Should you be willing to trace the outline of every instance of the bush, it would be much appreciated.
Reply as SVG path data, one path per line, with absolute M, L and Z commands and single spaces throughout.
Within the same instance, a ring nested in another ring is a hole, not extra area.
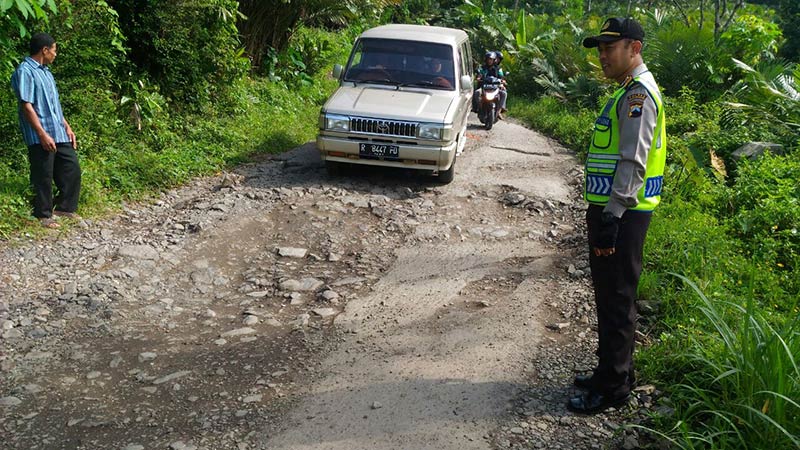
M 787 156 L 778 156 L 766 155 L 754 162 L 747 161 L 739 167 L 737 178 L 730 195 L 732 213 L 730 221 L 738 237 L 746 243 L 746 247 L 753 258 L 765 262 L 766 269 L 782 275 L 781 285 L 790 292 L 800 293 L 800 283 L 794 275 L 800 268 L 800 232 L 798 228 L 800 221 L 800 158 L 794 153 Z
M 701 95 L 701 100 L 705 101 L 716 98 L 731 85 L 730 75 L 733 70 L 731 55 L 717 47 L 714 39 L 712 26 L 707 26 L 702 29 L 691 28 L 678 21 L 668 21 L 655 29 L 652 38 L 648 37 L 643 53 L 645 59 L 665 95 L 677 96 L 682 88 L 688 88 Z
M 310 85 L 313 75 L 321 71 L 329 72 L 334 62 L 344 65 L 356 35 L 360 32 L 360 28 L 353 28 L 337 33 L 327 32 L 318 28 L 300 27 L 297 32 L 292 35 L 285 50 L 278 53 L 270 48 L 261 66 L 265 74 L 273 81 L 281 81 L 294 85 Z
M 733 57 L 750 65 L 754 65 L 763 59 L 774 59 L 783 40 L 781 30 L 777 24 L 752 14 L 744 14 L 737 17 L 730 26 L 720 37 L 720 46 Z
M 780 13 L 779 15 L 784 35 L 786 39 L 780 50 L 781 56 L 790 60 L 796 61 L 800 61 L 800 2 L 793 0 L 780 0 Z
M 192 108 L 208 102 L 224 88 L 243 76 L 248 69 L 249 64 L 240 47 L 236 25 L 238 3 L 233 0 L 109 0 L 120 16 L 120 23 L 128 38 L 129 56 L 134 67 L 134 79 L 142 78 L 141 74 L 146 74 L 159 85 L 160 91 L 172 104 L 173 109 Z
M 23 53 L 27 54 L 28 45 L 25 40 L 35 33 L 46 30 L 51 15 L 56 13 L 58 9 L 55 0 L 7 0 L 0 2 L 0 72 L 13 70 L 18 61 L 17 55 Z

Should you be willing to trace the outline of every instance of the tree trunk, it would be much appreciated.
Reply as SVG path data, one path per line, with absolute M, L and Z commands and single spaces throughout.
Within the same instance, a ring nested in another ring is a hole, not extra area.
M 690 27 L 690 23 L 689 18 L 683 7 L 678 0 L 673 0 L 673 2 L 678 9 L 684 21 L 687 28 Z
M 736 14 L 744 5 L 744 0 L 731 0 L 732 3 L 729 8 L 728 0 L 714 0 L 715 19 L 714 20 L 714 37 L 716 41 L 721 34 L 726 31 L 735 18 Z
M 704 25 L 705 5 L 705 0 L 700 0 L 700 6 L 699 4 L 700 14 L 700 18 L 699 29 L 702 30 Z
M 278 1 L 242 0 L 239 6 L 240 12 L 245 15 L 246 19 L 240 20 L 237 25 L 241 35 L 243 44 L 246 52 L 251 59 L 254 68 L 260 68 L 269 47 L 279 51 L 284 49 L 289 39 L 303 18 L 303 8 L 297 5 Z

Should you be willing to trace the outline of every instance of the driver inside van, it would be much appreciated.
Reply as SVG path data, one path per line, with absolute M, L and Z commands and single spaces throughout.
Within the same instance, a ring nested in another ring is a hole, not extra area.
M 445 61 L 436 57 L 430 59 L 429 68 L 429 75 L 431 76 L 433 84 L 446 88 L 452 88 L 453 85 L 452 80 L 452 70 L 445 69 Z

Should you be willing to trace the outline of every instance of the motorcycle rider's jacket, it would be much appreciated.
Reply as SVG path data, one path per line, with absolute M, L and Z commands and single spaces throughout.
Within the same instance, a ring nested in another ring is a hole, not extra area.
M 505 73 L 502 68 L 496 65 L 487 66 L 484 64 L 478 68 L 478 76 L 484 79 L 487 77 L 492 76 L 499 78 L 505 78 Z
M 659 204 L 662 191 L 667 146 L 664 109 L 661 95 L 654 79 L 643 63 L 633 71 L 632 76 L 625 80 L 605 105 L 595 123 L 585 167 L 585 182 L 584 199 L 592 204 L 605 206 L 605 210 L 620 218 L 627 209 L 642 211 L 652 211 Z

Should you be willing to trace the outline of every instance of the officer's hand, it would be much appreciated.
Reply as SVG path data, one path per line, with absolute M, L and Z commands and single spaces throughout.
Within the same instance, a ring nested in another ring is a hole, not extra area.
M 603 212 L 601 219 L 601 226 L 595 238 L 594 246 L 594 252 L 596 256 L 611 256 L 615 251 L 615 247 L 619 225 L 619 218 L 608 212 Z
M 597 256 L 610 256 L 614 254 L 615 252 L 615 248 L 603 248 L 605 249 L 598 248 L 594 248 L 593 251 L 596 257 Z

